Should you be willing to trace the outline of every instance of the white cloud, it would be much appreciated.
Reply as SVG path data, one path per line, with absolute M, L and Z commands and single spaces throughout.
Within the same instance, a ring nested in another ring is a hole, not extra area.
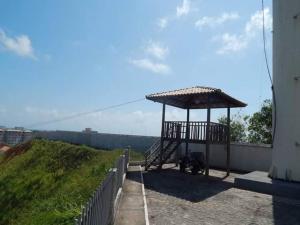
M 217 17 L 203 17 L 197 21 L 196 20 L 195 26 L 200 29 L 206 26 L 211 27 L 213 27 L 224 24 L 226 22 L 238 19 L 240 14 L 232 12 L 230 13 L 223 13 L 221 16 Z
M 8 37 L 5 33 L 4 31 L 0 30 L 0 46 L 3 46 L 3 48 L 16 54 L 23 57 L 29 57 L 35 59 L 36 59 L 35 55 L 34 54 L 34 50 L 32 46 L 31 41 L 28 36 L 24 35 L 22 35 L 14 37 Z
M 63 130 L 82 130 L 86 127 L 90 127 L 94 130 L 101 132 L 108 133 L 135 134 L 144 135 L 159 135 L 161 127 L 161 110 L 154 111 L 136 110 L 123 111 L 120 107 L 120 109 L 106 111 L 88 114 L 84 116 L 78 117 L 71 119 L 53 123 L 43 124 L 32 128 L 42 129 Z M 34 107 L 27 107 L 24 109 L 26 117 L 25 120 L 27 120 L 26 124 L 19 123 L 23 125 L 35 124 L 39 122 L 56 120 L 76 114 L 80 114 L 80 112 L 74 112 L 63 110 L 57 110 Z M 184 120 L 186 116 L 186 111 L 174 108 L 167 108 L 166 113 L 166 120 L 176 120 L 180 121 Z M 192 118 L 195 112 L 191 112 L 191 116 Z M 199 118 L 198 113 L 195 118 Z M 50 113 L 54 111 L 57 113 Z M 22 118 L 24 122 L 24 117 L 22 117 Z M 114 120 L 114 123 L 110 122 Z
M 1 125 L 12 126 L 23 126 L 29 128 L 55 130 L 73 130 L 80 131 L 87 127 L 90 127 L 94 130 L 104 133 L 138 134 L 141 135 L 160 135 L 161 123 L 161 109 L 159 104 L 147 102 L 140 102 L 118 108 L 100 112 L 92 113 L 66 120 L 60 120 L 60 119 L 74 115 L 83 114 L 81 113 L 91 111 L 91 109 L 82 109 L 79 111 L 74 111 L 70 109 L 57 108 L 57 109 L 51 107 L 47 108 L 38 106 L 29 106 L 25 108 L 13 109 L 7 108 L 7 114 L 1 114 L 0 112 Z M 166 120 L 170 121 L 182 121 L 186 119 L 186 111 L 181 109 L 167 106 L 166 111 Z M 194 110 L 196 111 L 191 111 L 190 116 L 191 121 L 201 118 L 206 118 L 206 114 L 200 110 Z M 151 110 L 142 109 L 144 104 L 153 104 L 154 108 Z M 48 121 L 53 121 L 53 119 L 60 122 L 46 123 L 41 123 Z M 216 118 L 214 114 L 212 120 L 214 122 Z M 33 125 L 36 124 L 36 126 L 28 127 L 29 125 Z
M 161 29 L 163 29 L 167 27 L 169 23 L 173 22 L 174 20 L 178 19 L 183 16 L 187 15 L 191 12 L 194 11 L 198 11 L 198 9 L 194 8 L 191 7 L 191 0 L 182 0 L 181 4 L 180 4 L 176 6 L 176 15 L 172 13 L 172 15 L 167 16 L 159 18 L 157 21 L 157 26 Z
M 256 13 L 251 16 L 250 20 L 246 23 L 245 28 L 245 34 L 250 37 L 254 36 L 256 35 L 258 31 L 262 30 L 263 26 L 263 15 L 262 11 L 257 11 Z M 264 10 L 265 22 L 265 29 L 267 30 L 271 30 L 272 28 L 272 17 L 270 14 L 270 10 L 271 9 L 267 8 Z
M 245 40 L 243 36 L 239 36 L 226 33 L 222 35 L 221 39 L 222 43 L 222 47 L 217 51 L 217 54 L 225 54 L 231 52 L 236 52 L 240 51 L 244 49 L 248 46 L 248 42 Z
M 159 28 L 163 29 L 167 27 L 165 26 L 167 26 L 169 21 L 168 18 L 164 17 L 165 18 L 159 18 L 157 24 L 159 27 Z
M 221 41 L 222 45 L 222 47 L 217 50 L 217 54 L 225 54 L 237 52 L 247 48 L 252 40 L 262 31 L 263 25 L 263 16 L 262 11 L 257 11 L 252 15 L 250 19 L 245 25 L 242 33 L 240 34 L 233 34 L 225 33 L 220 37 L 215 38 L 213 39 Z M 272 17 L 270 13 L 270 9 L 266 8 L 264 11 L 265 19 L 265 29 L 269 32 L 272 28 Z
M 145 58 L 143 59 L 132 59 L 128 61 L 133 65 L 137 67 L 151 71 L 155 73 L 162 74 L 167 74 L 171 72 L 171 71 L 170 67 L 166 64 L 153 62 L 152 60 Z
M 164 63 L 158 62 L 148 57 L 142 57 L 144 58 L 136 59 L 129 59 L 129 63 L 139 68 L 140 68 L 151 71 L 155 73 L 162 74 L 168 74 L 172 71 L 171 70 L 170 66 Z M 164 60 L 167 56 L 169 52 L 169 48 L 165 46 L 158 42 L 154 42 L 151 40 L 147 42 L 147 46 L 143 47 L 144 55 L 152 56 L 153 57 L 157 60 L 159 61 Z
M 149 41 L 148 46 L 146 46 L 145 51 L 147 53 L 157 58 L 158 59 L 163 60 L 168 55 L 169 51 L 168 47 L 163 46 L 162 44 L 157 42 Z
M 45 109 L 37 107 L 36 107 L 29 106 L 25 107 L 25 112 L 32 115 L 36 115 L 48 117 L 52 117 L 56 118 L 64 115 L 60 113 L 59 114 L 58 110 L 54 109 Z
M 183 0 L 182 3 L 182 5 L 181 6 L 177 6 L 176 11 L 176 13 L 177 17 L 181 17 L 181 16 L 189 14 L 191 8 L 190 5 L 190 0 Z

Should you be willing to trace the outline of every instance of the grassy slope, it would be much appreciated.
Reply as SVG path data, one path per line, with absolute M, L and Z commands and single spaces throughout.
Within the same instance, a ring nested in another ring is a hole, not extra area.
M 102 151 L 82 146 L 76 146 L 60 142 L 53 142 L 41 140 L 34 140 L 26 152 L 0 164 L 0 225 L 20 224 L 24 225 L 28 224 L 32 225 L 65 224 L 73 224 L 74 218 L 79 215 L 81 206 L 88 200 L 91 194 L 104 178 L 107 171 L 112 165 L 115 160 L 121 153 L 121 151 Z
M 130 150 L 129 154 L 130 156 L 130 161 L 143 161 L 144 159 L 144 153 L 142 152 L 137 151 L 133 150 Z

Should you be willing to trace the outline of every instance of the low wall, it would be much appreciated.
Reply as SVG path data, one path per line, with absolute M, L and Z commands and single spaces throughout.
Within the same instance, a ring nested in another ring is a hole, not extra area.
M 241 171 L 268 171 L 271 165 L 272 155 L 272 149 L 270 145 L 252 144 L 245 144 L 231 143 L 231 169 Z M 220 145 L 212 144 L 210 147 L 210 166 L 220 168 L 226 169 L 226 145 Z M 200 151 L 205 152 L 205 144 L 198 145 L 200 144 L 190 144 L 189 147 L 190 151 L 195 152 Z M 184 155 L 185 149 L 183 144 L 181 147 L 181 153 Z
M 40 131 L 35 133 L 35 137 L 53 140 L 58 140 L 76 144 L 80 144 L 87 145 L 92 147 L 106 149 L 125 148 L 129 146 L 133 149 L 140 151 L 146 151 L 159 137 L 148 136 L 128 135 L 97 133 L 72 132 L 70 131 Z M 272 150 L 269 145 L 245 144 L 231 143 L 231 167 L 233 170 L 244 171 L 253 171 L 257 170 L 262 171 L 268 171 L 271 165 L 272 154 Z M 218 145 L 212 144 L 210 147 L 210 160 L 211 166 L 225 169 L 226 163 L 226 145 Z M 205 145 L 195 144 L 189 144 L 190 151 L 200 151 L 205 152 Z M 182 144 L 178 150 L 184 154 L 185 144 Z
M 116 134 L 96 133 L 73 132 L 71 131 L 39 131 L 34 133 L 34 137 L 38 138 L 42 138 L 50 140 L 57 140 L 75 144 L 85 145 L 90 146 L 96 148 L 108 149 L 125 148 L 129 146 L 133 149 L 139 151 L 144 151 L 148 149 L 158 138 L 158 137 L 149 136 L 127 135 Z

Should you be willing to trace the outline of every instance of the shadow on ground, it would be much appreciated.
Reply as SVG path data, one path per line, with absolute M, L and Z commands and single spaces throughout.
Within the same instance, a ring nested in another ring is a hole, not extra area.
M 300 224 L 300 201 L 295 200 L 277 196 L 272 196 L 273 213 L 274 225 L 293 225 Z
M 221 177 L 211 176 L 207 179 L 205 176 L 200 174 L 196 175 L 192 175 L 188 173 L 181 173 L 177 170 L 173 169 L 164 169 L 160 171 L 156 170 L 151 170 L 143 174 L 144 180 L 145 188 L 158 192 L 186 200 L 192 202 L 198 202 L 210 197 L 216 195 L 221 192 L 225 191 L 232 187 L 233 187 L 233 183 L 228 182 L 223 180 L 226 177 Z M 136 176 L 129 176 L 128 179 L 134 178 Z

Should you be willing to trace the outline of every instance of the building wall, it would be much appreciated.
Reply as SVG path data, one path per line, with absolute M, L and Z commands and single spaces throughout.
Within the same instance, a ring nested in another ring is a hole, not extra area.
M 125 148 L 129 146 L 134 149 L 144 151 L 148 149 L 155 141 L 160 139 L 157 137 L 131 135 L 123 135 L 113 134 L 93 133 L 75 132 L 65 131 L 47 131 L 41 132 L 34 133 L 36 137 L 54 140 L 59 140 L 76 144 L 82 144 L 97 148 L 111 149 L 118 148 Z M 270 146 L 266 145 L 240 144 L 231 144 L 231 167 L 236 170 L 243 171 L 256 171 L 254 170 L 266 171 L 270 168 L 271 162 L 271 150 Z M 225 145 L 211 145 L 211 155 L 210 157 L 212 166 L 225 169 L 226 155 Z M 205 145 L 190 144 L 189 147 L 190 151 L 205 151 Z M 178 151 L 184 153 L 184 143 Z
M 23 135 L 22 142 L 25 142 L 31 140 L 33 136 L 33 133 L 30 131 L 26 131 L 22 133 L 24 134 Z
M 22 142 L 23 134 L 22 132 L 13 130 L 6 130 L 5 133 L 4 138 L 5 136 L 5 143 L 9 145 L 15 145 Z
M 0 143 L 4 143 L 13 146 L 26 141 L 32 139 L 32 132 L 27 130 L 6 129 L 1 129 L 0 132 Z
M 272 148 L 268 145 L 248 144 L 244 144 L 232 143 L 231 146 L 231 164 L 230 162 L 231 169 L 241 171 L 268 171 L 271 165 L 272 153 Z M 214 167 L 226 169 L 226 145 L 210 144 L 210 165 Z M 197 152 L 201 151 L 205 154 L 205 144 L 189 144 L 189 151 L 193 152 Z M 181 153 L 185 155 L 185 145 L 181 145 Z
M 125 148 L 129 146 L 133 149 L 140 151 L 144 151 L 148 149 L 158 138 L 158 137 L 147 136 L 129 135 L 112 134 L 98 133 L 74 132 L 68 131 L 39 131 L 33 135 L 38 138 L 43 138 L 51 140 L 58 140 L 67 142 L 75 144 L 81 144 L 86 145 L 97 148 L 110 149 L 121 148 Z
M 0 143 L 4 143 L 4 130 L 2 129 L 0 129 Z
M 274 87 L 276 99 L 276 134 L 274 140 L 274 149 L 272 159 L 272 165 L 270 173 L 273 177 L 287 180 L 300 181 L 300 100 L 300 33 L 300 0 L 274 0 L 273 3 L 273 53 L 273 73 Z M 295 18 L 293 17 L 299 15 Z

